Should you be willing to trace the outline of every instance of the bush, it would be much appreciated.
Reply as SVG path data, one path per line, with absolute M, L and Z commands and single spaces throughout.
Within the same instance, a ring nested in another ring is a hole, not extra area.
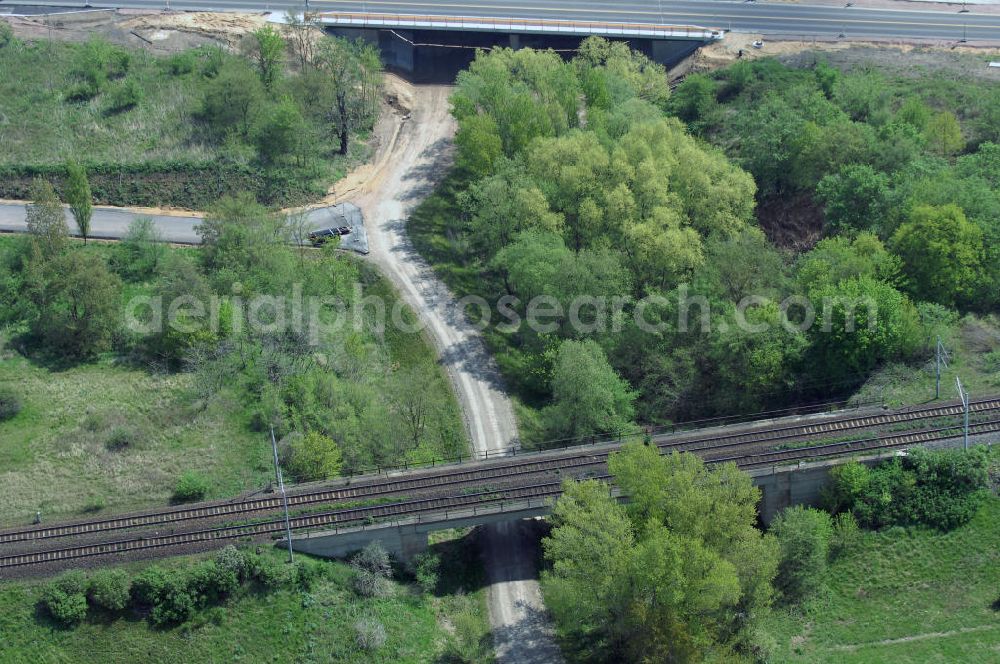
M 856 519 L 853 513 L 849 512 L 843 512 L 836 515 L 833 519 L 833 532 L 831 542 L 831 554 L 835 557 L 851 550 L 856 546 L 860 538 L 860 530 Z
M 208 492 L 209 488 L 208 482 L 202 475 L 189 471 L 183 474 L 178 480 L 174 490 L 173 498 L 175 502 L 189 502 L 203 499 Z
M 87 594 L 88 599 L 92 605 L 113 612 L 121 611 L 127 606 L 130 598 L 131 582 L 127 573 L 123 570 L 100 570 L 91 577 Z
M 85 102 L 90 100 L 97 96 L 100 92 L 100 88 L 94 83 L 90 81 L 82 81 L 70 86 L 64 91 L 63 96 L 66 101 L 73 102 Z
M 256 555 L 251 558 L 249 566 L 249 573 L 251 577 L 267 589 L 275 589 L 290 584 L 291 578 L 290 579 L 291 572 L 289 566 L 281 564 L 269 557 L 260 555 Z
M 989 485 L 989 454 L 985 447 L 980 446 L 967 451 L 959 450 L 931 451 L 919 448 L 910 451 L 907 456 L 895 458 L 870 469 L 855 463 L 846 464 L 831 472 L 833 481 L 826 500 L 833 509 L 852 512 L 860 525 L 874 528 L 923 524 L 945 531 L 967 523 L 975 514 Z
M 140 433 L 135 429 L 130 427 L 121 426 L 113 428 L 105 443 L 105 447 L 110 451 L 121 451 L 134 446 L 140 441 Z
M 144 91 L 136 80 L 130 77 L 125 79 L 114 87 L 109 93 L 106 109 L 107 113 L 119 113 L 132 109 L 140 103 L 144 95 Z
M 372 541 L 352 558 L 351 565 L 357 569 L 361 569 L 383 577 L 387 578 L 391 575 L 392 571 L 389 555 L 382 544 L 377 541 Z
M 392 594 L 392 587 L 388 578 L 371 572 L 364 569 L 355 569 L 354 586 L 355 590 L 359 596 L 367 598 L 377 598 L 386 597 Z
M 16 39 L 14 35 L 12 27 L 5 21 L 0 20 L 0 48 L 4 48 L 14 43 Z
M 49 587 L 43 593 L 41 603 L 48 614 L 57 622 L 65 627 L 73 627 L 85 619 L 87 612 L 87 604 L 86 597 L 81 593 L 68 594 L 55 587 Z
M 171 75 L 178 76 L 191 73 L 195 70 L 197 64 L 197 60 L 194 52 L 189 50 L 172 55 L 163 62 L 166 69 Z
M 148 279 L 155 275 L 168 250 L 162 242 L 162 238 L 151 218 L 141 217 L 132 221 L 125 236 L 115 247 L 110 263 L 113 270 L 124 278 L 137 281 Z
M 218 603 L 233 592 L 239 587 L 239 580 L 235 571 L 218 566 L 214 561 L 205 561 L 195 566 L 189 573 L 186 586 L 188 593 L 198 607 Z
M 248 556 L 234 546 L 230 545 L 218 552 L 215 558 L 216 565 L 222 570 L 230 572 L 241 582 L 250 578 L 250 563 Z
M 832 529 L 831 517 L 826 512 L 799 506 L 784 509 L 775 519 L 771 526 L 771 532 L 777 537 L 781 555 L 776 581 L 776 585 L 786 600 L 791 601 L 803 599 L 817 590 L 820 585 L 827 566 Z
M 155 625 L 162 626 L 183 623 L 190 618 L 196 607 L 196 600 L 182 578 L 168 577 L 168 582 L 158 602 L 154 605 L 149 618 Z
M 379 621 L 372 619 L 363 619 L 356 622 L 355 626 L 356 634 L 356 643 L 359 648 L 366 651 L 374 651 L 379 649 L 385 644 L 387 637 L 384 625 Z
M 150 607 L 158 603 L 164 595 L 170 582 L 171 573 L 164 569 L 157 566 L 150 566 L 137 575 L 133 581 L 131 589 L 132 601 L 139 606 Z
M 41 603 L 46 612 L 57 622 L 66 627 L 75 626 L 85 619 L 87 611 L 87 603 L 85 594 L 86 586 L 86 580 L 82 572 L 70 572 L 56 579 L 42 590 Z
M 437 587 L 439 580 L 440 557 L 431 553 L 427 552 L 417 556 L 415 562 L 415 578 L 422 591 L 426 593 L 432 593 Z
M 22 405 L 20 399 L 13 389 L 5 386 L 0 388 L 0 422 L 14 418 L 22 410 Z

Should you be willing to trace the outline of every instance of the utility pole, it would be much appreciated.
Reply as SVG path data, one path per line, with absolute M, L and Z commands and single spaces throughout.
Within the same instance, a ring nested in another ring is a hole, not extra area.
M 964 422 L 963 445 L 965 450 L 968 450 L 969 420 L 969 395 L 963 388 L 959 378 L 956 375 L 956 381 L 958 392 L 964 408 Z
M 288 563 L 293 563 L 292 535 L 291 531 L 287 497 L 283 483 L 283 479 L 278 459 L 278 455 L 275 436 L 272 425 L 271 433 L 273 456 L 277 481 L 282 498 L 285 518 L 286 536 L 288 551 Z
M 942 366 L 947 368 L 947 355 L 940 338 L 938 335 L 936 345 L 935 359 L 936 381 L 935 400 L 940 400 L 940 387 Z

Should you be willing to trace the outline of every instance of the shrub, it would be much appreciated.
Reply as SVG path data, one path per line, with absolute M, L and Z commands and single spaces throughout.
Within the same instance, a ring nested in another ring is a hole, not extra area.
M 776 584 L 786 600 L 792 601 L 801 599 L 813 593 L 822 584 L 822 578 L 827 566 L 832 529 L 831 517 L 826 512 L 799 506 L 784 509 L 775 519 L 771 526 L 771 531 L 777 538 L 781 553 Z
M 188 502 L 202 499 L 208 493 L 209 487 L 208 481 L 202 476 L 189 470 L 181 475 L 176 484 L 173 497 L 175 502 Z
M 86 597 L 81 593 L 68 594 L 56 587 L 48 587 L 43 592 L 41 603 L 48 614 L 57 622 L 63 626 L 70 627 L 77 625 L 85 619 L 87 611 Z
M 387 597 L 392 593 L 392 587 L 387 577 L 376 574 L 364 569 L 355 569 L 354 586 L 355 590 L 359 596 L 368 598 Z
M 99 86 L 90 81 L 82 81 L 68 87 L 63 94 L 65 100 L 71 102 L 85 102 L 91 100 L 99 94 L 100 90 Z
M 251 558 L 249 568 L 249 572 L 251 577 L 266 588 L 273 589 L 289 584 L 291 571 L 288 566 L 281 564 L 269 557 L 260 555 L 256 555 Z
M 838 556 L 850 550 L 857 545 L 860 538 L 860 531 L 856 518 L 852 512 L 843 512 L 836 515 L 833 519 L 833 532 L 831 540 L 831 555 Z
M 130 598 L 131 582 L 128 574 L 123 570 L 101 570 L 97 572 L 90 578 L 87 596 L 92 605 L 113 612 L 121 611 L 127 606 Z
M 371 542 L 353 557 L 350 564 L 356 569 L 364 570 L 387 579 L 391 574 L 392 570 L 389 555 L 382 544 L 376 540 Z
M 140 436 L 137 430 L 130 427 L 121 426 L 113 428 L 105 443 L 105 447 L 111 451 L 121 451 L 134 446 L 139 442 Z
M 844 464 L 832 473 L 833 482 L 826 499 L 833 509 L 851 511 L 861 525 L 876 528 L 895 525 L 901 526 L 923 524 L 942 530 L 949 530 L 968 522 L 979 508 L 984 492 L 989 485 L 989 457 L 985 447 L 978 447 L 968 451 L 956 450 L 931 451 L 919 448 L 910 451 L 907 456 L 895 458 L 870 469 L 855 463 Z
M 215 561 L 216 565 L 222 570 L 230 572 L 241 582 L 247 580 L 250 576 L 250 562 L 247 555 L 234 546 L 230 545 L 224 548 L 216 554 Z
M 384 625 L 379 621 L 372 619 L 360 619 L 355 625 L 357 646 L 361 649 L 367 651 L 372 651 L 380 649 L 385 644 L 387 637 Z
M 321 480 L 336 476 L 340 473 L 342 466 L 342 455 L 340 449 L 332 439 L 315 431 L 302 435 L 297 433 L 287 437 L 287 451 L 284 462 L 290 473 L 299 481 L 310 481 Z
M 168 577 L 168 584 L 163 590 L 163 594 L 150 613 L 150 619 L 155 625 L 162 626 L 183 623 L 190 618 L 196 607 L 195 599 L 184 580 L 178 577 Z
M 438 585 L 439 577 L 440 557 L 431 553 L 427 552 L 417 556 L 415 562 L 415 578 L 422 591 L 426 593 L 432 593 Z
M 4 48 L 14 43 L 15 39 L 12 27 L 5 21 L 0 21 L 0 48 Z
M 171 572 L 157 566 L 150 566 L 137 575 L 133 581 L 131 589 L 131 595 L 134 603 L 141 606 L 150 607 L 158 603 L 164 595 L 170 583 Z
M 171 75 L 178 76 L 191 73 L 196 69 L 197 61 L 194 52 L 189 50 L 177 53 L 169 57 L 163 62 L 166 69 Z
M 124 278 L 138 281 L 147 279 L 155 275 L 168 250 L 162 242 L 162 238 L 151 218 L 139 217 L 131 223 L 125 236 L 115 247 L 110 263 L 115 272 Z
M 125 79 L 118 84 L 110 91 L 106 108 L 107 113 L 120 113 L 131 109 L 138 105 L 141 101 L 144 95 L 144 91 L 139 84 L 134 78 L 129 77 Z
M 217 603 L 236 590 L 239 585 L 239 579 L 233 570 L 220 567 L 213 561 L 204 561 L 195 566 L 189 573 L 186 586 L 188 593 L 199 607 Z
M 87 605 L 85 593 L 86 587 L 86 580 L 82 572 L 70 572 L 56 579 L 42 590 L 41 603 L 46 612 L 58 623 L 67 627 L 72 627 L 81 622 L 86 617 Z
M 22 406 L 20 399 L 13 389 L 5 386 L 0 387 L 0 422 L 14 418 L 21 410 Z

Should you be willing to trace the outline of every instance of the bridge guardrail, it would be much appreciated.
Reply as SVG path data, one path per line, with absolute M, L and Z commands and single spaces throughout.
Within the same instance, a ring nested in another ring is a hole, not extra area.
M 603 35 L 608 36 L 716 40 L 722 39 L 724 35 L 723 29 L 689 25 L 665 25 L 650 23 L 576 21 L 549 19 L 529 19 L 490 17 L 329 12 L 320 12 L 315 15 L 321 23 L 354 27 L 487 31 L 528 33 L 547 33 L 577 35 Z

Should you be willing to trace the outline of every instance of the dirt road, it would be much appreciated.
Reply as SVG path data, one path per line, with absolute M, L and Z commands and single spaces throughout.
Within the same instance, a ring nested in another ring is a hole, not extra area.
M 511 402 L 505 394 L 497 368 L 478 331 L 467 322 L 454 297 L 414 249 L 405 232 L 405 219 L 411 209 L 429 194 L 450 162 L 454 123 L 448 111 L 448 86 L 427 86 L 413 89 L 412 118 L 404 121 L 400 113 L 386 113 L 383 121 L 395 124 L 380 128 L 380 134 L 389 138 L 376 154 L 374 173 L 347 197 L 363 210 L 369 237 L 370 255 L 411 306 L 422 318 L 454 385 L 477 452 L 502 453 L 516 438 L 516 425 Z M 522 664 L 561 662 L 543 606 L 530 547 L 538 541 L 530 534 L 530 524 L 501 524 L 487 529 L 484 556 L 490 583 L 488 599 L 498 661 Z

